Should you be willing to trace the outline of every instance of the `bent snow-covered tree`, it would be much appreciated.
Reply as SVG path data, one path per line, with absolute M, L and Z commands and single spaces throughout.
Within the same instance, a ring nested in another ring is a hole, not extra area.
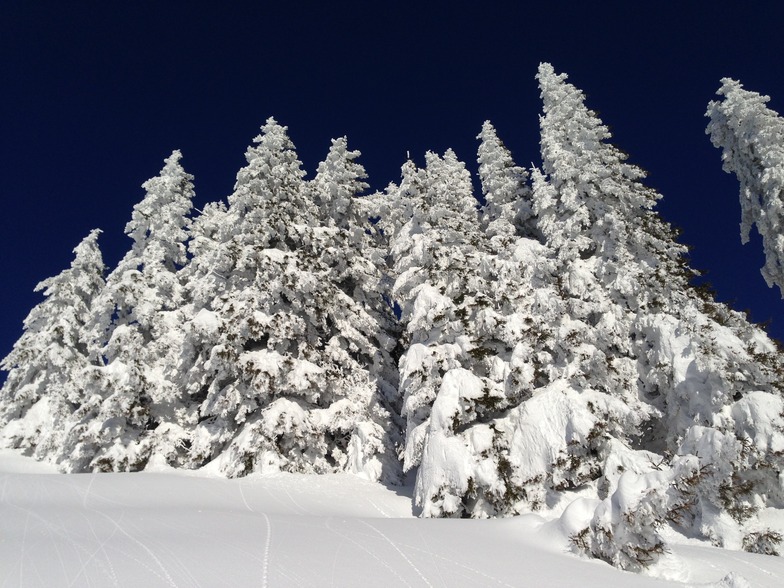
M 735 173 L 740 185 L 741 223 L 741 239 L 744 244 L 749 241 L 751 226 L 755 226 L 762 239 L 765 257 L 765 263 L 761 271 L 769 287 L 777 285 L 784 298 L 784 119 L 766 106 L 771 98 L 744 89 L 740 82 L 724 77 L 721 88 L 717 92 L 721 99 L 709 103 L 706 115 L 711 118 L 706 131 L 715 147 L 722 149 L 723 169 L 728 173 Z
M 364 172 L 352 160 L 356 156 L 337 145 L 313 186 L 303 180 L 304 173 L 285 128 L 270 118 L 246 154 L 248 164 L 239 173 L 227 210 L 211 210 L 214 229 L 202 238 L 191 268 L 188 287 L 193 297 L 179 371 L 183 384 L 195 402 L 199 402 L 199 423 L 194 431 L 189 452 L 192 466 L 217 458 L 221 471 L 230 476 L 280 470 L 306 472 L 348 471 L 362 473 L 374 479 L 398 476 L 390 434 L 390 416 L 380 377 L 385 355 L 392 344 L 379 317 L 361 303 L 363 282 L 358 274 L 374 272 L 373 263 L 348 262 L 346 245 L 356 238 L 346 226 L 347 200 L 360 186 Z M 322 219 L 318 205 L 336 216 Z
M 93 367 L 88 351 L 86 328 L 94 301 L 104 287 L 104 265 L 97 244 L 99 230 L 94 230 L 74 249 L 75 257 L 69 268 L 58 275 L 43 281 L 36 287 L 36 291 L 43 291 L 45 299 L 32 310 L 24 322 L 24 332 L 11 351 L 0 364 L 9 374 L 0 392 L 0 446 L 20 449 L 38 459 L 60 462 L 70 460 L 69 454 L 63 452 L 64 436 L 84 398 L 83 382 L 87 372 Z

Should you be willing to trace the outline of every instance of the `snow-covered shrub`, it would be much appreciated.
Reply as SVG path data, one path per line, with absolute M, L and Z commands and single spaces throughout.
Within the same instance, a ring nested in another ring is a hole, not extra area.
M 615 492 L 599 504 L 589 525 L 571 537 L 572 544 L 577 550 L 629 571 L 640 571 L 654 563 L 666 550 L 665 543 L 658 531 L 664 523 L 662 513 L 667 511 L 667 488 L 669 480 L 667 475 L 658 473 L 638 474 L 627 472 L 620 477 Z

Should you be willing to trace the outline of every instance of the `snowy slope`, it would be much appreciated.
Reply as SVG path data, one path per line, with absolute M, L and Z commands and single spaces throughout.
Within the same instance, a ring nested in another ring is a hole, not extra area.
M 597 561 L 589 561 L 567 553 L 565 538 L 558 525 L 532 515 L 502 520 L 473 520 L 415 519 L 411 512 L 410 490 L 387 488 L 351 475 L 279 475 L 228 480 L 211 476 L 209 472 L 190 473 L 174 472 L 119 474 L 56 474 L 46 465 L 6 452 L 0 453 L 0 586 L 234 586 L 629 586 L 705 585 L 718 586 L 784 586 L 784 560 L 698 545 L 678 545 L 651 574 L 659 577 L 636 576 Z

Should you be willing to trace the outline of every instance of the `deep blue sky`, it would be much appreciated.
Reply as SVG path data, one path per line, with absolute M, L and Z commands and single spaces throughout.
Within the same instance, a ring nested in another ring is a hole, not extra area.
M 538 164 L 538 116 L 541 108 L 534 76 L 539 61 L 549 61 L 588 94 L 588 103 L 614 131 L 614 142 L 651 175 L 648 182 L 665 196 L 659 208 L 666 219 L 684 230 L 682 240 L 693 246 L 693 265 L 707 271 L 720 299 L 751 310 L 754 321 L 772 320 L 772 334 L 784 340 L 784 304 L 777 290 L 768 289 L 758 271 L 762 263 L 759 241 L 741 247 L 738 232 L 740 216 L 736 180 L 721 170 L 720 157 L 704 133 L 706 106 L 724 76 L 739 78 L 746 87 L 772 96 L 771 107 L 784 112 L 784 78 L 782 74 L 784 3 L 697 2 L 505 3 L 503 8 L 483 2 L 276 2 L 135 1 L 131 2 L 4 0 L 0 5 L 0 186 L 3 208 L 0 218 L 0 310 L 0 355 L 5 355 L 21 332 L 22 319 L 41 296 L 32 293 L 37 282 L 69 266 L 73 247 L 94 227 L 105 230 L 100 242 L 107 262 L 114 265 L 131 243 L 122 231 L 134 204 L 144 195 L 139 184 L 157 174 L 171 149 L 182 149 L 185 168 L 196 176 L 197 206 L 229 195 L 245 150 L 268 115 L 287 125 L 310 176 L 334 137 L 348 135 L 350 146 L 359 149 L 375 190 L 397 180 L 407 151 L 420 163 L 427 149 L 441 152 L 450 146 L 475 171 L 476 136 L 484 119 L 491 119 L 521 165 Z

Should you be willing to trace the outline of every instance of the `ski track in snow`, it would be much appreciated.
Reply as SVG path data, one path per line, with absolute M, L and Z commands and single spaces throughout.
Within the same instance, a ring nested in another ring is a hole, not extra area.
M 5 502 L 5 498 L 8 484 L 9 476 L 5 475 L 3 481 L 2 493 L 0 493 L 0 504 L 6 503 Z
M 374 508 L 385 518 L 391 518 L 391 516 L 385 511 L 374 501 L 368 497 L 365 497 L 365 500 Z
M 303 507 L 301 505 L 298 501 L 294 499 L 289 490 L 284 486 L 283 489 L 286 495 L 297 510 L 299 514 L 304 516 L 309 515 L 315 514 Z
M 52 539 L 54 544 L 54 536 L 56 535 L 63 539 L 66 543 L 71 543 L 78 548 L 77 553 L 81 563 L 82 560 L 80 550 L 89 555 L 88 550 L 77 542 L 73 542 L 73 538 L 65 531 L 66 527 L 62 522 L 62 520 L 58 515 L 58 521 L 61 527 L 58 528 L 40 515 L 29 509 L 19 505 L 4 501 L 3 504 L 26 514 L 25 525 L 20 553 L 20 570 L 19 585 L 22 585 L 24 576 L 23 561 L 26 550 L 26 541 L 29 522 L 31 517 L 39 521 Z M 64 562 L 60 555 L 60 562 L 63 569 L 64 577 L 67 578 Z M 7 586 L 10 579 L 10 574 L 4 582 L 3 586 Z M 58 547 L 57 549 L 58 555 L 60 554 Z
M 54 539 L 54 534 L 51 528 L 48 528 L 47 530 L 54 546 L 63 576 L 67 580 L 68 574 L 64 558 L 59 546 Z M 58 514 L 57 521 L 61 528 L 65 528 L 64 527 L 62 519 Z M 81 562 L 81 555 L 80 560 Z
M 417 551 L 427 556 L 441 560 L 450 564 L 464 569 L 493 582 L 509 588 L 515 588 L 515 587 L 495 577 L 489 575 L 477 569 L 450 558 L 448 558 L 428 550 L 424 549 L 405 543 L 400 543 L 400 545 L 412 550 Z M 445 586 L 450 586 L 442 577 L 442 584 Z
M 91 491 L 92 486 L 96 478 L 96 474 L 93 473 L 87 487 L 84 492 L 83 497 L 83 508 L 87 509 L 87 501 Z
M 19 582 L 20 586 L 24 584 L 24 562 L 26 555 L 26 547 L 30 515 L 29 510 L 26 515 L 24 528 L 22 540 L 20 557 L 19 570 Z
M 753 568 L 764 574 L 770 576 L 774 576 L 771 572 L 757 565 L 750 559 L 741 559 L 734 555 L 729 554 L 729 557 L 735 561 Z
M 238 487 L 241 498 L 242 501 L 247 510 L 251 512 L 256 512 L 251 507 L 248 502 L 244 493 L 242 481 L 241 480 L 239 484 L 238 482 Z
M 92 474 L 91 478 L 82 495 L 82 504 L 85 509 L 102 517 L 113 525 L 112 537 L 118 531 L 133 543 L 140 547 L 150 558 L 163 574 L 158 573 L 155 569 L 132 555 L 130 551 L 126 551 L 122 554 L 135 561 L 146 569 L 152 574 L 164 581 L 172 588 L 177 588 L 177 584 L 170 574 L 167 568 L 158 556 L 143 542 L 129 533 L 122 524 L 125 515 L 125 511 L 121 512 L 119 521 L 108 514 L 88 505 L 88 499 L 91 495 L 93 484 L 97 478 L 97 474 Z M 107 553 L 106 558 L 111 567 L 110 559 Z M 79 492 L 78 486 L 76 491 Z
M 391 545 L 409 565 L 420 576 L 427 586 L 432 588 L 432 584 L 427 579 L 420 570 L 403 552 L 387 535 L 368 522 L 363 520 L 358 521 L 373 530 Z
M 403 585 L 410 587 L 410 584 L 389 564 L 364 545 L 351 537 L 340 532 L 329 524 L 333 517 L 328 517 L 325 523 L 326 528 L 335 534 L 352 543 L 361 549 L 389 570 L 398 578 Z
M 112 586 L 120 586 L 111 560 L 105 548 L 106 544 L 113 539 L 117 531 L 117 527 L 115 527 L 107 538 L 101 541 L 96 533 L 92 523 L 87 515 L 81 514 L 88 525 L 93 536 L 99 545 L 89 556 L 86 560 L 80 560 L 80 567 L 73 579 L 69 582 L 69 586 L 74 586 L 79 578 L 86 570 L 88 565 L 96 556 L 100 552 L 104 554 L 109 571 L 109 575 L 112 581 Z M 64 565 L 62 570 L 65 572 Z M 64 574 L 66 578 L 68 576 Z
M 162 580 L 165 580 L 167 584 L 173 588 L 177 588 L 177 584 L 170 575 L 167 568 L 163 563 L 147 545 L 132 535 L 114 519 L 105 513 L 98 511 L 92 511 L 101 516 L 102 516 L 114 525 L 118 531 L 126 537 L 132 542 L 142 548 L 142 550 L 148 554 L 152 560 L 160 569 L 163 574 L 163 576 L 155 571 L 152 567 L 145 565 L 149 571 Z M 128 552 L 128 556 L 144 565 L 140 560 L 131 556 Z
M 337 564 L 340 552 L 343 546 L 347 542 L 344 537 L 337 546 L 333 555 L 333 560 L 331 568 L 330 586 L 335 586 L 335 574 L 337 570 Z M 328 525 L 325 526 L 329 529 Z
M 112 548 L 118 551 L 125 557 L 132 560 L 155 576 L 164 581 L 170 586 L 177 586 L 166 567 L 148 546 L 133 536 L 123 528 L 122 523 L 125 517 L 125 510 L 121 511 L 118 520 L 88 504 L 88 499 L 93 496 L 92 487 L 98 475 L 93 473 L 86 488 L 82 490 L 76 485 L 72 486 L 77 492 L 82 494 L 82 505 L 84 509 L 102 517 L 113 525 L 112 532 L 110 538 L 115 536 L 119 532 L 138 546 L 149 555 L 152 560 L 163 573 L 163 576 L 155 569 L 126 550 L 119 551 L 116 547 Z M 104 548 L 110 539 L 106 539 L 98 550 L 103 550 L 110 577 L 116 575 L 108 553 Z M 83 563 L 80 574 L 86 571 L 87 564 L 94 558 L 94 554 L 90 554 L 87 561 Z M 97 540 L 93 526 L 89 518 L 85 516 L 86 521 Z M 101 560 L 95 559 L 99 566 L 105 571 L 104 564 Z M 106 502 L 119 505 L 119 503 L 107 499 Z
M 268 497 L 281 506 L 284 510 L 289 508 L 286 502 L 279 497 L 268 487 L 264 486 L 263 488 L 266 493 Z
M 262 587 L 266 588 L 268 585 L 269 563 L 272 531 L 270 518 L 266 513 L 262 512 L 261 513 L 265 521 L 266 529 L 265 545 L 264 548 L 262 564 Z M 238 485 L 242 501 L 248 511 L 252 513 L 257 514 L 255 510 L 248 503 L 243 487 L 243 481 L 241 480 Z
M 263 562 L 262 585 L 265 588 L 268 586 L 268 579 L 269 561 L 271 541 L 271 525 L 269 517 L 266 513 L 262 513 L 266 524 L 266 537 L 264 551 Z

